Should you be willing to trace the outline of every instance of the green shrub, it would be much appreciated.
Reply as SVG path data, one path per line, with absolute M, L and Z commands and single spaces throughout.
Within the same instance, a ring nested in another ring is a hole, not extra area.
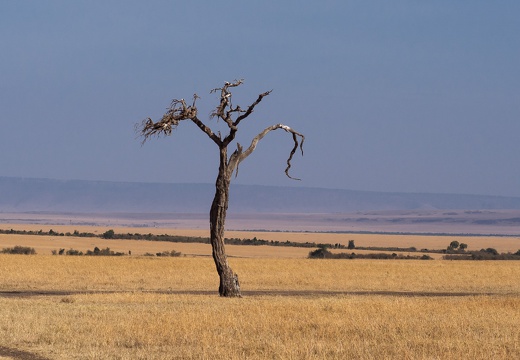
M 456 241 L 452 241 L 449 246 L 449 248 L 454 249 L 454 250 L 458 248 L 460 244 L 459 242 L 455 240 Z
M 488 248 L 484 250 L 481 250 L 482 253 L 482 251 L 488 253 L 492 255 L 497 255 L 499 254 L 497 250 L 493 248 Z
M 66 251 L 66 255 L 79 256 L 83 255 L 83 252 L 77 250 L 70 248 L 72 249 L 70 249 Z
M 114 230 L 111 229 L 103 233 L 102 237 L 105 239 L 113 239 L 115 234 Z
M 170 250 L 172 251 L 164 251 L 161 253 L 156 253 L 156 256 L 171 257 L 177 257 L 181 256 L 181 252 L 178 252 L 174 250 Z
M 321 247 L 313 251 L 309 252 L 308 258 L 314 259 L 317 258 L 330 258 L 334 255 L 325 247 Z
M 34 248 L 21 246 L 16 246 L 12 248 L 3 248 L 0 252 L 0 253 L 9 254 L 15 254 L 32 255 L 36 254 L 36 252 Z
M 111 250 L 108 247 L 104 249 L 100 249 L 97 247 L 95 247 L 93 251 L 89 250 L 88 249 L 85 255 L 90 256 L 120 256 L 125 255 L 124 253 L 120 252 L 115 252 Z

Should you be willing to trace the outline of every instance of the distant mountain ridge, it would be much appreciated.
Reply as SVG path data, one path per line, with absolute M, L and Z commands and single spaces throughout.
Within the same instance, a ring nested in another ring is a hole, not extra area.
M 0 212 L 107 212 L 150 213 L 208 213 L 214 193 L 214 184 L 149 183 L 45 179 L 10 177 L 0 177 Z M 232 185 L 229 212 L 234 213 L 334 213 L 374 210 L 459 209 L 520 209 L 520 197 L 511 197 L 453 194 L 395 193 L 316 188 L 250 185 Z

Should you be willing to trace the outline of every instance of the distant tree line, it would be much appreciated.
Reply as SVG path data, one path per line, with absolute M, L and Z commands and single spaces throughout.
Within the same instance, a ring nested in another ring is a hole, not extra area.
M 455 240 L 450 242 L 449 246 L 445 249 L 418 249 L 414 247 L 369 247 L 357 246 L 354 240 L 348 240 L 348 245 L 337 243 L 333 244 L 327 243 L 282 241 L 274 240 L 265 240 L 255 237 L 246 239 L 234 238 L 225 238 L 224 243 L 230 245 L 273 246 L 313 248 L 318 248 L 313 255 L 309 254 L 309 258 L 390 258 L 394 259 L 405 258 L 410 259 L 414 258 L 427 259 L 427 256 L 398 255 L 397 252 L 413 252 L 445 254 L 444 258 L 451 260 L 520 260 L 520 249 L 515 253 L 500 253 L 494 248 L 481 249 L 480 251 L 467 251 L 468 245 Z M 11 230 L 0 229 L 0 234 L 37 235 L 46 236 L 57 236 L 90 237 L 106 239 L 154 241 L 160 241 L 178 243 L 210 243 L 209 237 L 201 237 L 163 234 L 117 233 L 110 229 L 101 234 L 97 234 L 75 230 L 71 232 L 60 233 L 52 230 L 46 231 L 40 230 L 36 231 L 30 230 Z M 365 254 L 354 253 L 334 254 L 327 249 L 337 249 L 382 251 L 394 253 Z M 73 249 L 67 250 L 61 248 L 59 254 L 76 255 L 84 255 L 79 251 Z M 2 253 L 13 253 L 17 252 L 24 253 L 22 249 L 12 250 L 3 249 Z M 97 255 L 105 250 L 94 251 L 84 254 L 87 255 Z M 178 256 L 164 253 L 154 254 L 160 256 Z
M 488 248 L 486 249 L 482 249 L 478 251 L 470 251 L 463 254 L 446 254 L 443 258 L 447 260 L 520 260 L 520 250 L 514 253 L 499 253 L 496 249 L 492 248 Z
M 201 243 L 210 244 L 209 237 L 201 237 L 177 235 L 161 234 L 156 235 L 151 233 L 146 234 L 136 233 L 116 233 L 111 229 L 101 234 L 96 234 L 88 232 L 79 232 L 79 231 L 60 233 L 52 230 L 46 231 L 40 230 L 36 231 L 28 230 L 6 230 L 0 229 L 0 234 L 34 235 L 47 236 L 61 236 L 84 237 L 92 237 L 106 239 L 157 241 L 161 241 L 179 243 Z M 224 238 L 225 244 L 234 245 L 249 245 L 258 246 L 262 245 L 313 248 L 321 246 L 323 247 L 348 248 L 340 244 L 325 244 L 313 242 L 307 242 L 303 243 L 299 242 L 268 240 L 264 240 L 253 237 L 252 239 L 228 238 Z
M 27 230 L 17 230 L 11 229 L 7 230 L 3 229 L 0 229 L 0 234 L 9 234 L 26 235 L 30 235 L 53 236 L 63 236 L 86 237 L 98 237 L 100 236 L 93 233 L 85 232 L 80 233 L 80 232 L 76 230 L 72 233 L 68 232 L 64 233 L 57 232 L 51 229 L 49 231 L 37 230 L 39 231 Z
M 520 249 L 515 253 L 499 253 L 496 249 L 492 248 L 482 249 L 478 251 L 466 251 L 468 245 L 457 241 L 452 241 L 446 250 L 429 251 L 431 252 L 444 253 L 443 259 L 448 260 L 520 260 Z M 429 255 L 425 254 L 421 256 L 417 255 L 406 255 L 394 253 L 368 253 L 364 254 L 354 253 L 332 253 L 327 246 L 319 245 L 317 250 L 309 252 L 308 258 L 313 259 L 412 259 L 429 260 L 433 259 Z M 403 248 L 381 247 L 377 248 L 356 248 L 361 249 L 387 251 L 402 251 Z M 411 248 L 404 248 L 406 252 L 411 252 L 418 251 L 413 247 Z M 354 248 L 353 240 L 349 245 L 348 249 Z M 422 251 L 428 250 L 424 248 Z
M 406 255 L 394 253 L 368 253 L 362 254 L 351 252 L 353 253 L 333 253 L 326 248 L 319 248 L 309 253 L 308 258 L 313 259 L 390 259 L 425 260 L 433 260 L 430 256 L 425 254 L 421 256 L 419 255 Z

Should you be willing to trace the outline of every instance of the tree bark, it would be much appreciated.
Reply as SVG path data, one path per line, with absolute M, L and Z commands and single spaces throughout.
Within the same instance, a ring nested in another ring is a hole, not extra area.
M 215 186 L 215 194 L 210 211 L 210 240 L 212 247 L 212 254 L 220 280 L 219 292 L 220 296 L 227 297 L 241 297 L 238 275 L 234 273 L 229 265 L 226 254 L 224 240 L 225 222 L 229 201 L 229 193 L 232 171 L 228 168 L 227 153 L 227 148 L 221 145 L 220 150 L 220 164 Z

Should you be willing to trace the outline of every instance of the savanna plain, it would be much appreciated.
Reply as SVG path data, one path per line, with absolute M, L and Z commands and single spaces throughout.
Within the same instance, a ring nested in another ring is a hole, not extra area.
M 38 255 L 16 255 L 0 254 L 0 358 L 13 359 L 355 359 L 520 359 L 520 263 L 516 261 L 473 261 L 425 260 L 307 259 L 310 248 L 259 246 L 228 246 L 231 266 L 239 274 L 243 297 L 236 299 L 219 298 L 218 281 L 209 245 L 85 238 L 18 235 L 2 234 L 0 238 L 0 248 L 17 245 L 34 247 Z M 269 240 L 296 240 L 346 244 L 350 239 L 363 246 L 392 246 L 443 249 L 454 239 L 467 243 L 470 249 L 493 247 L 503 251 L 517 251 L 520 247 L 518 238 L 418 236 L 339 234 L 281 233 L 267 232 L 246 235 Z M 91 249 L 95 246 L 133 254 L 118 257 L 51 255 L 51 250 L 62 248 Z M 179 257 L 142 256 L 148 252 L 170 251 L 174 249 L 186 255 Z M 179 234 L 180 230 L 147 228 L 146 232 Z M 52 226 L 55 231 L 85 231 L 79 227 Z M 29 224 L 9 224 L 1 228 L 31 229 Z M 103 233 L 107 228 L 84 227 L 94 233 Z M 235 232 L 226 236 L 245 237 L 245 233 Z M 192 230 L 185 230 L 192 235 L 199 234 Z

